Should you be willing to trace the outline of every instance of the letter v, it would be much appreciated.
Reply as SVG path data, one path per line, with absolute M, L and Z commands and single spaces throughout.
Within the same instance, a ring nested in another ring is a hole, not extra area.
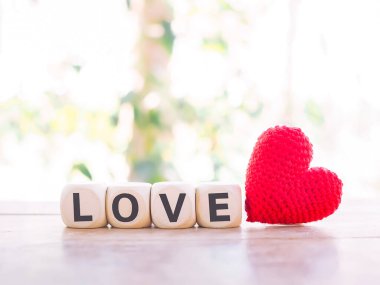
M 178 198 L 177 203 L 175 207 L 174 214 L 171 208 L 166 194 L 159 194 L 160 197 L 170 222 L 177 222 L 182 206 L 183 205 L 186 194 L 184 193 L 180 193 Z

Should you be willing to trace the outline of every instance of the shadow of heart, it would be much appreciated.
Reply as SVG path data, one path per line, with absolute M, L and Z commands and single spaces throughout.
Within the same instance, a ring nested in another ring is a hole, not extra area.
M 311 226 L 299 225 L 286 226 L 274 225 L 261 228 L 250 227 L 245 230 L 244 235 L 246 252 L 254 276 L 258 283 L 265 282 L 262 284 L 309 284 L 319 284 L 334 283 L 334 278 L 338 269 L 339 262 L 338 253 L 334 239 L 319 229 Z

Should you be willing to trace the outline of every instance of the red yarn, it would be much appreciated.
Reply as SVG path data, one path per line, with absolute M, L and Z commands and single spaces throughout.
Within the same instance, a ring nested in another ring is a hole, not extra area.
M 247 169 L 245 186 L 246 192 L 245 208 L 248 215 L 247 221 L 275 224 L 287 224 L 304 223 L 322 219 L 332 214 L 340 204 L 342 192 L 342 182 L 336 174 L 324 168 L 317 167 L 308 169 L 312 158 L 312 145 L 301 129 L 282 126 L 277 126 L 267 130 L 259 137 L 252 154 Z

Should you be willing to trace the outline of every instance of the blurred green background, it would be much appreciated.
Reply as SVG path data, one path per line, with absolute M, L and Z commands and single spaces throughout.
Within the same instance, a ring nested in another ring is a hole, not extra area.
M 313 165 L 323 165 L 337 172 L 343 179 L 348 195 L 360 196 L 377 195 L 380 181 L 377 169 L 380 165 L 377 147 L 380 142 L 379 56 L 380 42 L 380 8 L 378 2 L 354 1 L 349 4 L 343 1 L 162 1 L 80 1 L 2 0 L 0 6 L 0 172 L 2 184 L 0 200 L 57 200 L 62 186 L 69 181 L 121 181 L 125 180 L 155 182 L 165 180 L 233 180 L 243 184 L 246 166 L 256 138 L 267 128 L 279 124 L 287 124 L 302 127 L 315 145 Z

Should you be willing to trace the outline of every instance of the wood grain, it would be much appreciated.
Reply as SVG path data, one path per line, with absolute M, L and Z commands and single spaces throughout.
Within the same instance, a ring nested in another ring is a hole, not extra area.
M 65 228 L 58 215 L 0 215 L 0 284 L 182 284 L 358 284 L 380 284 L 380 199 L 344 201 L 337 213 L 325 220 L 305 225 L 285 226 L 271 226 L 244 223 L 241 228 L 222 229 L 193 228 L 176 230 L 154 229 L 70 229 Z

